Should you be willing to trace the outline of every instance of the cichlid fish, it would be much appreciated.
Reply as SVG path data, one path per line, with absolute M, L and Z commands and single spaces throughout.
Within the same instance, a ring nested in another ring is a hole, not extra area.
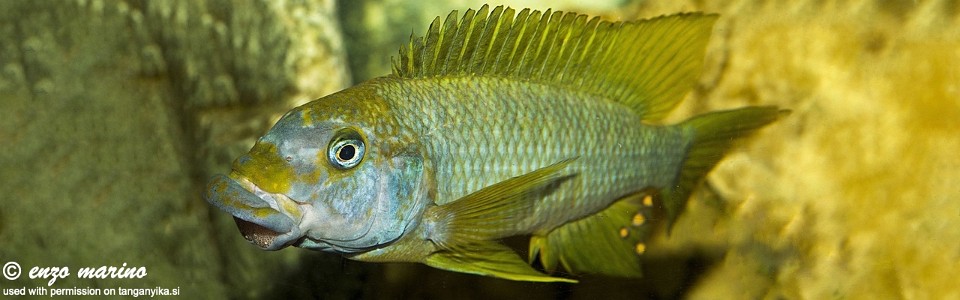
M 483 7 L 460 14 L 454 11 L 442 22 L 438 16 L 423 37 L 414 38 L 400 50 L 391 75 L 374 79 L 290 110 L 243 156 L 234 161 L 231 174 L 215 176 L 203 198 L 233 216 L 244 238 L 266 251 L 292 246 L 338 253 L 354 260 L 380 262 L 416 262 L 447 270 L 525 281 L 569 281 L 535 270 L 530 264 L 537 259 L 549 274 L 561 266 L 568 271 L 630 276 L 641 275 L 640 261 L 657 209 L 664 211 L 667 228 L 683 209 L 691 192 L 737 140 L 778 119 L 785 112 L 773 107 L 752 107 L 709 113 L 672 126 L 656 124 L 680 101 L 698 76 L 716 15 L 689 13 L 628 22 L 610 22 L 574 13 Z M 527 261 L 498 240 L 518 235 L 531 236 Z

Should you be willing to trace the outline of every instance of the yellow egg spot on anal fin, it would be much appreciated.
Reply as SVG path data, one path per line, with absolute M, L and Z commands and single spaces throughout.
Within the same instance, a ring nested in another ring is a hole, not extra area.
M 569 223 L 554 229 L 544 236 L 536 236 L 531 241 L 529 253 L 533 253 L 528 260 L 533 261 L 538 255 L 544 270 L 553 271 L 561 267 L 571 273 L 582 273 L 599 274 L 620 277 L 642 277 L 642 257 L 636 254 L 636 246 L 638 242 L 645 241 L 653 230 L 652 226 L 632 227 L 633 217 L 642 210 L 645 218 L 651 218 L 641 202 L 646 192 L 638 191 L 615 201 L 611 206 L 593 215 Z
M 635 250 L 638 255 L 642 255 L 645 253 L 646 249 L 646 245 L 643 243 L 638 243 L 635 248 Z
M 645 195 L 642 201 L 642 204 L 646 207 L 652 207 L 653 205 L 653 200 L 652 195 Z
M 646 219 L 642 213 L 640 212 L 639 212 L 635 214 L 632 219 L 632 225 L 636 227 L 638 227 L 644 224 Z

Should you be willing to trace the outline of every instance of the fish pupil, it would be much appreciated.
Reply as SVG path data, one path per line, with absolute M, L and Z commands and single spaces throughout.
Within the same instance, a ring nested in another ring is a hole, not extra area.
M 342 161 L 348 161 L 353 159 L 356 154 L 356 150 L 355 146 L 351 144 L 347 144 L 342 147 L 338 152 L 337 157 Z

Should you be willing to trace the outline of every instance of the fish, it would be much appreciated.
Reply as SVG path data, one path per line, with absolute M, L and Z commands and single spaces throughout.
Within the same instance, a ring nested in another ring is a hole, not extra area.
M 693 12 L 629 21 L 610 21 L 573 12 L 483 6 L 477 10 L 453 11 L 444 19 L 437 17 L 422 36 L 412 36 L 393 59 L 393 71 L 289 110 L 248 152 L 235 160 L 229 173 L 214 175 L 202 196 L 209 204 L 233 216 L 242 237 L 263 250 L 278 250 L 289 246 L 334 253 L 357 261 L 421 263 L 439 269 L 519 281 L 574 282 L 580 273 L 639 278 L 648 237 L 657 227 L 670 230 L 695 188 L 736 143 L 789 113 L 774 106 L 753 106 L 702 114 L 676 124 L 664 124 L 663 119 L 695 85 L 717 15 Z M 510 237 L 529 238 L 526 259 L 502 241 Z

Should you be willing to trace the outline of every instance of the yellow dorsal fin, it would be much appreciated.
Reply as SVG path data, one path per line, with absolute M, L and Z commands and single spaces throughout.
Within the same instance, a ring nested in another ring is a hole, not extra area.
M 632 108 L 646 120 L 656 120 L 665 116 L 694 84 L 702 66 L 705 49 L 716 15 L 688 13 L 627 22 L 611 22 L 574 13 L 536 11 L 524 9 L 517 13 L 512 9 L 499 6 L 490 11 L 486 4 L 477 11 L 468 10 L 461 17 L 457 11 L 450 13 L 444 21 L 436 17 L 424 37 L 412 38 L 409 44 L 401 48 L 399 57 L 394 59 L 394 75 L 403 78 L 419 78 L 441 76 L 487 76 L 525 80 L 564 87 L 601 96 L 624 104 Z

